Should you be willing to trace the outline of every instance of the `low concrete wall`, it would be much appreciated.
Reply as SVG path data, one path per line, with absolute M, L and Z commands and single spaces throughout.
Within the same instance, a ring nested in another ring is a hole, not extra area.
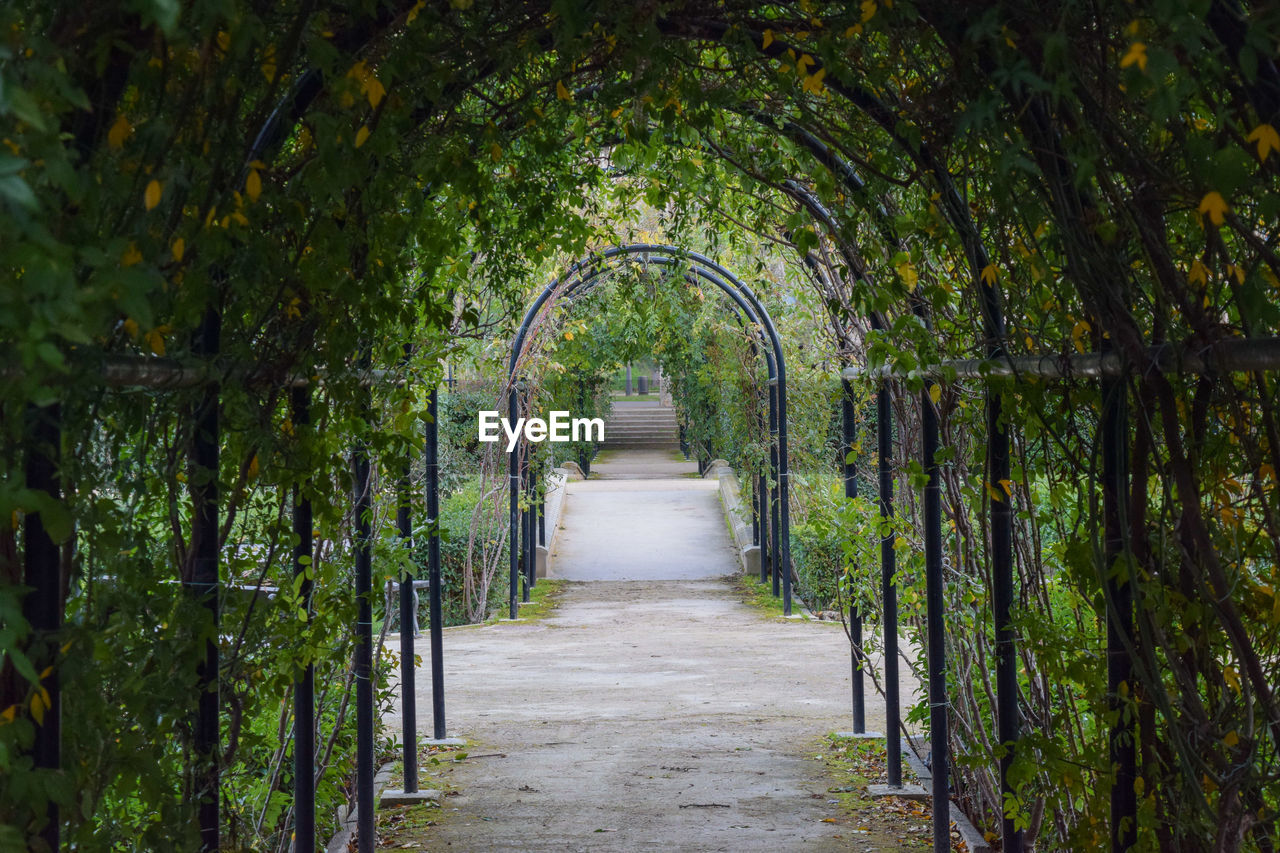
M 569 462 L 566 466 L 554 469 L 547 477 L 546 508 L 545 520 L 546 530 L 546 545 L 537 545 L 535 557 L 535 573 L 537 578 L 546 577 L 551 553 L 559 529 L 566 497 L 566 487 L 569 480 L 583 480 L 581 473 L 576 464 Z
M 718 479 L 720 497 L 743 572 L 755 576 L 759 576 L 760 566 L 760 548 L 752 542 L 751 523 L 751 509 L 742 500 L 740 485 L 735 472 L 724 459 L 712 460 L 703 479 Z

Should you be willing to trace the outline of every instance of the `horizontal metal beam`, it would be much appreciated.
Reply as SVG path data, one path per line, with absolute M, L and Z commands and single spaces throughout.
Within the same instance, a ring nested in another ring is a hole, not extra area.
M 1237 338 L 1222 340 L 1194 350 L 1167 344 L 1147 348 L 1145 362 L 1126 364 L 1116 351 L 1070 355 L 1058 353 L 988 359 L 950 360 L 927 366 L 920 372 L 908 371 L 897 365 L 886 365 L 873 369 L 862 367 L 847 367 L 840 373 L 841 379 L 878 378 L 908 378 L 914 374 L 945 381 L 968 379 L 984 380 L 1033 378 L 1055 380 L 1131 376 L 1155 372 L 1199 375 L 1236 372 L 1265 372 L 1280 369 L 1280 338 Z
M 108 387 L 162 390 L 173 390 L 197 387 L 208 383 L 233 381 L 254 385 L 271 385 L 294 388 L 323 383 L 326 377 L 338 376 L 336 371 L 318 371 L 310 376 L 280 373 L 268 367 L 239 365 L 229 369 L 216 367 L 197 361 L 189 363 L 170 358 L 123 355 L 106 355 L 99 361 L 88 359 L 72 363 L 64 381 L 95 375 L 101 384 Z M 403 384 L 406 380 L 401 372 L 381 369 L 358 371 L 360 387 L 368 387 L 384 384 Z M 16 381 L 26 373 L 21 367 L 0 367 L 0 379 Z

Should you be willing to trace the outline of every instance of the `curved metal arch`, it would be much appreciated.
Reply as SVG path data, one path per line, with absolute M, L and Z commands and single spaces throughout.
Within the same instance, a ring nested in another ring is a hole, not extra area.
M 752 339 L 753 343 L 757 339 L 765 346 L 759 350 L 765 361 L 768 376 L 771 381 L 776 380 L 777 372 L 773 351 L 766 338 L 759 318 L 749 304 L 738 295 L 725 290 L 725 284 L 712 273 L 700 268 L 692 267 L 686 271 L 685 279 L 688 284 L 696 284 L 689 277 L 700 278 L 716 285 L 729 296 L 733 303 L 734 311 L 740 323 L 750 322 L 755 328 L 755 334 Z M 613 270 L 611 268 L 595 271 L 588 276 L 566 284 L 562 295 L 567 299 L 585 298 L 601 283 L 604 276 Z M 675 259 L 665 256 L 645 258 L 645 263 L 674 267 L 681 265 Z
M 772 350 L 757 316 L 746 302 L 731 293 L 731 308 L 738 323 L 745 331 L 749 321 L 753 332 L 748 338 L 753 355 L 763 355 L 770 380 L 765 400 L 767 413 L 759 426 L 768 438 L 769 450 L 764 469 L 753 474 L 756 494 L 752 504 L 753 524 L 753 539 L 760 548 L 760 583 L 766 583 L 772 578 L 772 593 L 777 596 L 780 591 L 777 554 L 781 553 L 780 515 L 778 442 L 779 416 L 775 365 Z M 614 268 L 596 269 L 587 277 L 568 283 L 564 296 L 570 300 L 588 296 Z M 687 284 L 696 286 L 699 278 L 716 282 L 723 291 L 724 285 L 713 273 L 699 268 L 686 269 L 683 276 Z M 644 256 L 644 263 L 662 266 L 679 266 L 677 260 L 664 256 L 654 257 Z M 767 485 L 767 479 L 770 475 L 775 483 L 771 489 Z
M 565 273 L 548 284 L 529 307 L 512 342 L 508 371 L 508 411 L 513 414 L 519 410 L 516 372 L 530 327 L 552 296 L 563 286 L 579 287 L 582 281 L 597 278 L 616 260 L 641 255 L 649 261 L 672 265 L 687 261 L 691 272 L 719 288 L 763 330 L 772 358 L 765 357 L 770 370 L 771 397 L 777 410 L 776 466 L 779 518 L 776 527 L 777 540 L 774 550 L 785 614 L 791 613 L 792 586 L 789 533 L 789 479 L 785 357 L 777 330 L 769 314 L 751 288 L 726 268 L 705 255 L 670 245 L 641 243 L 616 247 L 583 258 L 571 265 Z M 516 543 L 520 535 L 519 500 L 521 481 L 518 453 L 513 449 L 509 454 L 510 533 L 510 567 L 509 616 L 514 619 L 518 616 L 519 557 Z

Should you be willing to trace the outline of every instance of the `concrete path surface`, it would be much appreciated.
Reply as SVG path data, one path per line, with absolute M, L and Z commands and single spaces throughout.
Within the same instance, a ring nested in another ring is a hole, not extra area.
M 438 823 L 428 830 L 431 851 L 678 851 L 849 850 L 850 827 L 823 821 L 839 817 L 827 791 L 832 782 L 814 755 L 823 734 L 850 727 L 848 642 L 838 624 L 780 619 L 744 602 L 730 575 L 738 569 L 715 491 L 700 480 L 680 479 L 643 481 L 585 481 L 571 484 L 551 575 L 582 581 L 564 584 L 558 608 L 540 620 L 448 629 L 443 637 L 450 734 L 468 739 L 468 759 L 430 770 L 457 795 L 445 796 Z M 424 659 L 418 702 L 424 730 L 430 731 L 430 680 Z M 867 726 L 883 730 L 883 708 L 868 682 Z

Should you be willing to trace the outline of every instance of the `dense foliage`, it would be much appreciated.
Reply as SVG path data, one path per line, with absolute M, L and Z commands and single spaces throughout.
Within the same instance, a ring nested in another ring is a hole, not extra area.
M 502 399 L 504 345 L 528 295 L 583 251 L 641 232 L 733 259 L 780 321 L 793 369 L 797 459 L 797 555 L 823 564 L 810 587 L 835 590 L 831 537 L 847 540 L 844 589 L 874 609 L 876 583 L 866 547 L 883 532 L 869 506 L 834 495 L 833 372 L 842 365 L 893 366 L 903 614 L 918 627 L 918 394 L 928 391 L 942 415 L 954 789 L 985 826 L 1008 813 L 1042 849 L 1097 849 L 1107 836 L 1111 702 L 1137 721 L 1139 849 L 1273 850 L 1280 807 L 1280 576 L 1280 421 L 1271 374 L 1161 370 L 1230 342 L 1276 334 L 1280 144 L 1279 17 L 1269 4 L 1182 0 L 1143 4 L 890 2 L 668 3 L 627 9 L 612 3 L 395 2 L 280 4 L 149 0 L 132 3 L 10 3 L 0 8 L 0 435 L 0 593 L 0 846 L 21 846 L 37 833 L 52 799 L 85 849 L 136 839 L 188 846 L 192 691 L 202 638 L 214 631 L 176 582 L 191 578 L 192 413 L 204 389 L 108 390 L 101 381 L 108 358 L 173 359 L 222 380 L 222 569 L 225 582 L 290 590 L 288 495 L 302 488 L 316 504 L 315 620 L 305 627 L 289 594 L 228 603 L 222 626 L 228 844 L 280 850 L 288 840 L 288 685 L 303 662 L 316 661 L 327 686 L 320 717 L 334 757 L 321 794 L 335 803 L 343 786 L 350 581 L 350 447 L 365 443 L 379 464 L 377 583 L 407 566 L 390 526 L 397 475 L 420 453 L 425 383 L 438 382 L 444 357 L 470 359 Z M 758 366 L 730 315 L 674 298 L 633 318 L 680 334 L 581 335 L 609 351 L 576 350 L 582 364 L 547 382 L 547 400 L 598 390 L 616 365 L 647 349 L 661 358 L 706 449 L 758 470 Z M 1120 559 L 1103 558 L 1096 381 L 992 384 L 925 379 L 928 364 L 1002 348 L 1013 354 L 1112 351 L 1129 367 L 1128 482 Z M 1009 799 L 1001 799 L 994 763 L 989 507 L 1014 503 L 1022 737 Z M 62 547 L 67 626 L 54 636 L 32 636 L 24 609 L 22 520 L 37 515 Z M 1107 697 L 1103 649 L 1110 577 L 1125 579 L 1138 600 L 1133 683 Z M 48 703 L 41 681 L 57 673 L 66 689 L 64 769 L 35 770 L 27 751 Z M 483 619 L 504 546 L 501 523 L 487 523 L 457 612 Z M 1012 477 L 995 483 L 985 473 L 984 394 L 1001 394 L 1015 449 Z M 448 488 L 501 512 L 499 459 L 476 457 L 478 481 L 446 465 Z M 543 377 L 574 326 L 591 320 L 556 311 L 524 370 Z M 360 353 L 381 368 L 398 366 L 409 342 L 408 383 L 380 382 L 372 418 L 361 412 Z M 312 425 L 290 422 L 283 378 L 317 377 Z M 27 488 L 23 460 L 56 449 L 61 496 Z M 209 311 L 222 318 L 221 346 L 211 359 L 196 352 L 197 331 Z M 56 413 L 63 432 L 58 448 L 40 447 L 31 420 Z M 873 462 L 866 430 L 854 449 L 865 485 Z

